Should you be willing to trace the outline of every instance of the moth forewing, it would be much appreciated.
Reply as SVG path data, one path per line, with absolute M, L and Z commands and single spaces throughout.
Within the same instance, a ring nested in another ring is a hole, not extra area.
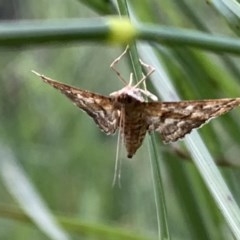
M 44 82 L 49 84 L 55 88 L 63 93 L 68 98 L 78 107 L 82 110 L 86 112 L 90 117 L 92 117 L 95 122 L 99 127 L 99 128 L 107 134 L 114 134 L 118 128 L 119 122 L 119 110 L 114 107 L 111 97 L 105 96 L 95 93 L 77 88 L 57 81 L 40 74 L 35 71 L 33 71 L 36 75 L 40 77 Z
M 147 121 L 149 125 L 149 131 L 156 131 L 160 133 L 162 139 L 164 143 L 172 142 L 176 141 L 182 138 L 193 129 L 200 127 L 214 118 L 224 114 L 240 104 L 240 98 L 226 98 L 224 99 L 201 100 L 193 101 L 167 102 L 147 103 L 145 110 L 147 113 Z

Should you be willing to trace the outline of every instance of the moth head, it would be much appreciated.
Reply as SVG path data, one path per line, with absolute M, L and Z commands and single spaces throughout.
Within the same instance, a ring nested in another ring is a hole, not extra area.
M 123 103 L 131 103 L 132 100 L 136 100 L 141 102 L 145 101 L 144 100 L 142 93 L 139 88 L 135 88 L 132 86 L 127 86 L 122 89 L 118 91 L 116 91 L 110 94 L 111 97 L 115 98 L 118 102 Z
M 122 102 L 123 103 L 127 102 L 130 103 L 132 99 L 142 102 L 144 101 L 144 98 L 141 89 L 139 88 L 138 87 L 139 84 L 137 82 L 137 84 L 132 86 L 133 80 L 133 76 L 132 72 L 130 76 L 130 80 L 129 82 L 125 87 L 118 91 L 116 91 L 110 94 L 110 96 L 116 98 L 118 102 Z
M 139 81 L 137 84 L 133 85 L 133 74 L 131 73 L 129 82 L 125 87 L 118 91 L 116 91 L 110 94 L 111 97 L 115 98 L 118 102 L 122 103 L 126 103 L 126 102 L 130 103 L 132 99 L 142 102 L 146 101 L 145 100 L 144 96 L 149 98 L 153 101 L 158 101 L 158 98 L 147 90 L 144 90 L 138 87 L 142 82 L 143 81 Z M 145 80 L 144 78 L 143 80 Z

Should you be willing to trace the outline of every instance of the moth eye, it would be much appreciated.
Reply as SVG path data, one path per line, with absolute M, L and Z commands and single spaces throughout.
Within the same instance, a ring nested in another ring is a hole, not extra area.
M 132 103 L 132 97 L 126 94 L 125 94 L 123 95 L 122 95 L 118 97 L 118 102 L 120 103 L 124 103 L 122 104 L 126 103 L 130 103 L 128 104 Z

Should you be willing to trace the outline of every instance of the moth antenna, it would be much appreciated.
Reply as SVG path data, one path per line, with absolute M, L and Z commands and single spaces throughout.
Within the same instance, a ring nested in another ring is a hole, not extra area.
M 116 153 L 115 164 L 114 171 L 114 175 L 112 185 L 112 187 L 114 187 L 116 183 L 116 182 L 118 178 L 118 184 L 120 188 L 121 186 L 121 164 L 122 162 L 119 156 L 121 155 L 119 154 L 121 149 L 122 143 L 121 129 L 120 131 L 119 129 L 118 133 L 117 148 Z M 121 127 L 122 122 L 122 118 L 120 114 L 120 123 L 119 123 Z

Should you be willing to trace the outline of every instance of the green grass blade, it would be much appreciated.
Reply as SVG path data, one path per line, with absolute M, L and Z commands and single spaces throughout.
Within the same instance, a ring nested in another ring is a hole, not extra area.
M 65 229 L 72 233 L 79 235 L 89 236 L 104 239 L 115 239 L 138 240 L 152 240 L 152 238 L 145 236 L 139 235 L 133 232 L 127 231 L 121 228 L 98 224 L 83 222 L 78 219 L 54 215 L 59 224 Z M 32 222 L 31 218 L 28 217 L 24 212 L 17 208 L 6 205 L 0 204 L 0 215 L 2 218 L 6 218 L 14 221 L 18 221 L 20 223 L 26 223 L 31 224 Z
M 7 147 L 0 145 L 0 170 L 1 176 L 8 190 L 17 201 L 24 210 L 35 224 L 51 239 L 56 240 L 66 240 L 70 239 L 65 231 L 61 228 L 58 225 L 45 204 L 34 188 L 30 180 L 18 164 L 12 152 Z
M 233 29 L 235 33 L 240 34 L 240 29 L 239 31 L 240 25 L 240 4 L 235 0 L 209 0 L 211 1 L 207 1 L 212 5 L 213 5 L 226 20 L 231 28 Z
M 149 146 L 150 152 L 150 161 L 151 165 L 153 182 L 155 199 L 156 207 L 156 211 L 158 223 L 159 233 L 159 239 L 171 239 L 168 224 L 167 212 L 167 208 L 165 199 L 165 195 L 162 180 L 160 162 L 160 158 L 157 150 L 156 141 L 154 135 L 151 135 L 148 139 Z
M 113 14 L 115 12 L 115 8 L 112 1 L 98 0 L 79 0 L 77 1 L 81 2 L 86 5 L 93 10 L 99 13 L 100 14 Z

